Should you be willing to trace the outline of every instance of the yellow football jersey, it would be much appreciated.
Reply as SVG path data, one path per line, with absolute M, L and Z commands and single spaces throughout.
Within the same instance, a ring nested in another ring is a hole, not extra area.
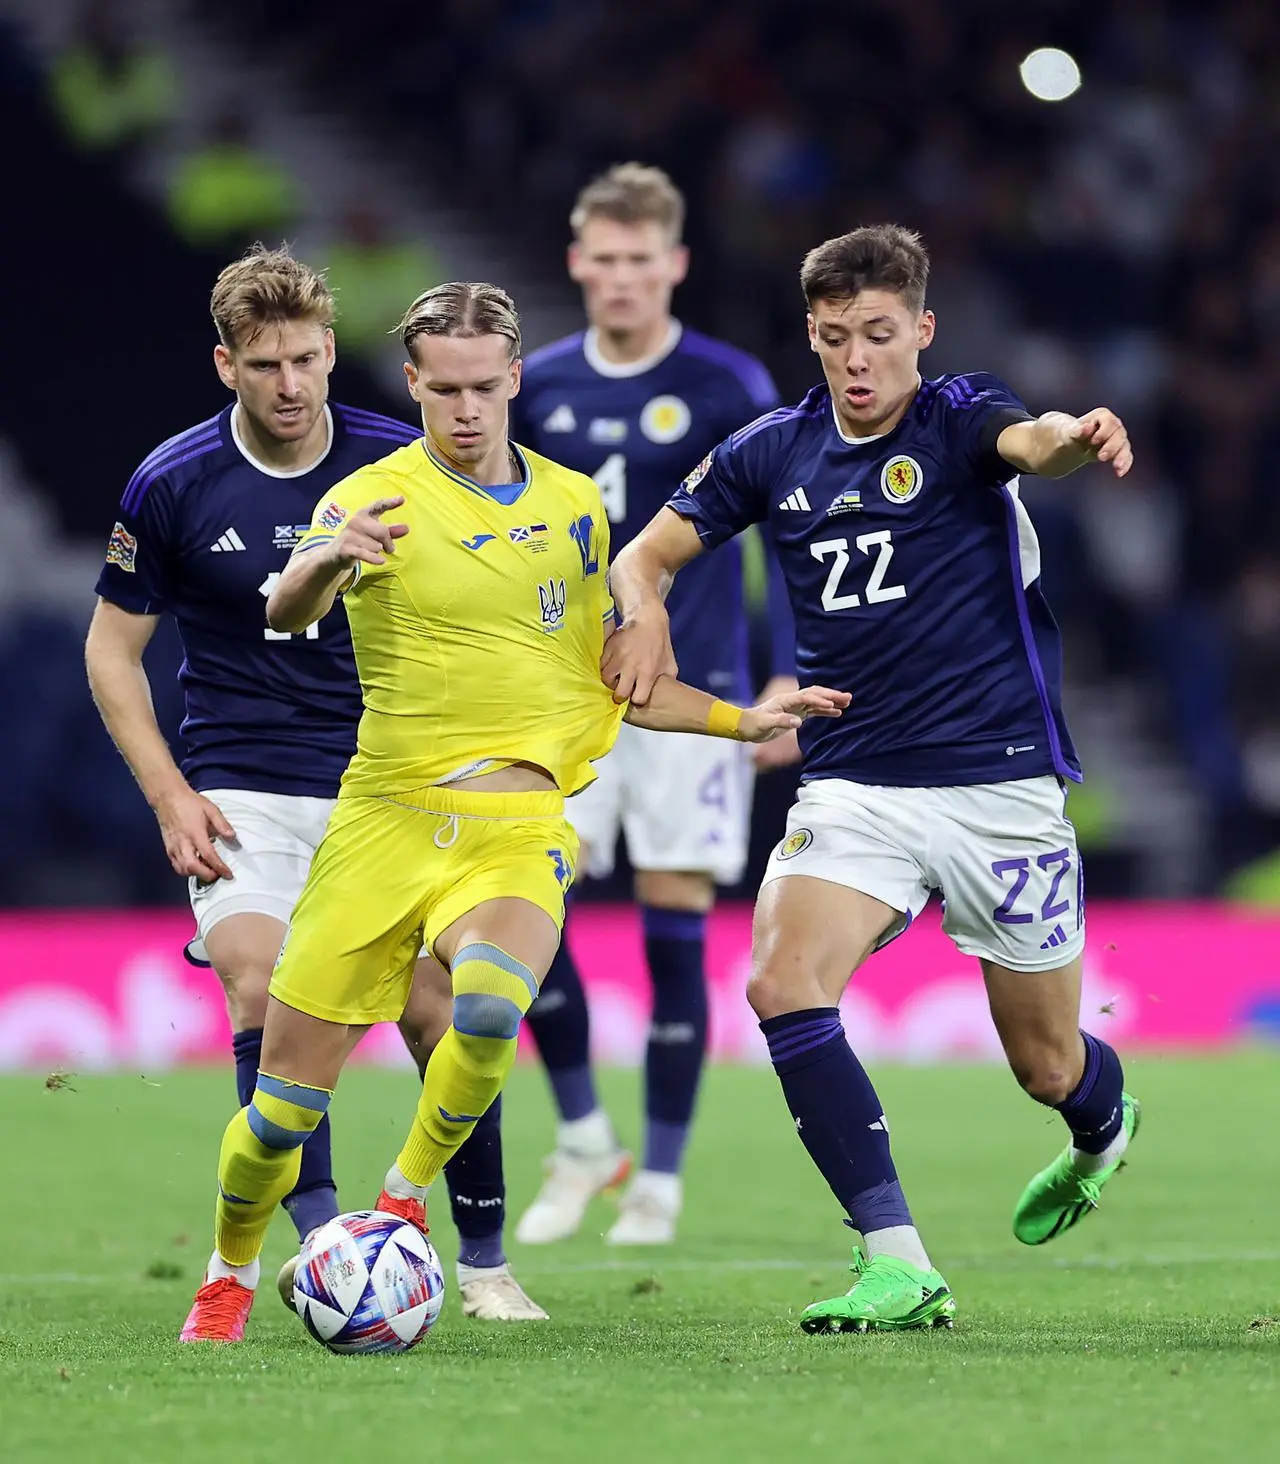
M 364 702 L 356 753 L 343 779 L 341 795 L 405 796 L 483 762 L 528 762 L 546 769 L 567 797 L 594 778 L 590 765 L 612 747 L 624 712 L 600 679 L 599 663 L 613 606 L 607 586 L 609 531 L 598 488 L 590 478 L 518 448 L 524 482 L 490 491 L 442 464 L 421 439 L 345 478 L 321 500 L 295 553 L 336 538 L 345 520 L 378 498 L 402 495 L 406 503 L 382 518 L 410 527 L 384 566 L 363 565 L 345 596 Z

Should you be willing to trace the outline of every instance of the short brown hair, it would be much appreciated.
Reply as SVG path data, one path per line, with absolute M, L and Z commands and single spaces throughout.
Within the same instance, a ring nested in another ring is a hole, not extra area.
M 211 313 L 221 344 L 228 348 L 249 345 L 269 326 L 297 320 L 312 321 L 327 328 L 332 324 L 335 312 L 334 299 L 322 274 L 295 259 L 287 246 L 271 249 L 257 242 L 239 259 L 222 270 L 215 283 L 210 300 Z
M 929 255 L 918 233 L 894 223 L 862 227 L 823 243 L 808 252 L 801 267 L 800 280 L 807 304 L 811 307 L 818 300 L 850 300 L 865 289 L 881 289 L 899 293 L 911 311 L 923 309 L 929 272 Z
M 668 232 L 673 242 L 678 242 L 682 235 L 685 213 L 685 199 L 664 169 L 635 162 L 627 162 L 613 166 L 587 184 L 578 196 L 569 220 L 575 237 L 579 237 L 587 221 L 594 216 L 625 224 L 655 221 Z
M 512 297 L 499 286 L 481 282 L 448 282 L 436 286 L 420 295 L 406 311 L 396 329 L 409 356 L 414 360 L 413 342 L 421 335 L 472 337 L 491 335 L 505 336 L 509 342 L 509 355 L 513 360 L 521 354 L 522 342 L 519 318 Z

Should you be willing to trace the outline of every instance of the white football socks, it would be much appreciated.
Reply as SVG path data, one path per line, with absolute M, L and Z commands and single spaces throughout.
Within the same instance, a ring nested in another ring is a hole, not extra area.
M 1122 1126 L 1116 1136 L 1102 1152 L 1096 1154 L 1086 1152 L 1074 1147 L 1071 1150 L 1071 1162 L 1076 1173 L 1086 1177 L 1094 1175 L 1118 1161 L 1128 1148 L 1129 1134 L 1126 1128 Z
M 260 1276 L 260 1261 L 256 1259 L 244 1265 L 234 1266 L 224 1261 L 216 1250 L 211 1257 L 206 1272 L 206 1282 L 230 1277 L 249 1290 L 255 1290 Z
M 404 1176 L 397 1163 L 393 1165 L 387 1172 L 384 1182 L 384 1189 L 389 1196 L 398 1199 L 414 1199 L 425 1202 L 429 1187 L 414 1185 Z
M 863 1238 L 868 1260 L 881 1254 L 902 1260 L 922 1270 L 931 1270 L 932 1266 L 915 1226 L 899 1225 L 864 1233 Z
M 557 1144 L 560 1149 L 586 1157 L 602 1157 L 617 1151 L 618 1143 L 607 1114 L 600 1107 L 582 1118 L 569 1121 L 560 1121 L 557 1126 Z

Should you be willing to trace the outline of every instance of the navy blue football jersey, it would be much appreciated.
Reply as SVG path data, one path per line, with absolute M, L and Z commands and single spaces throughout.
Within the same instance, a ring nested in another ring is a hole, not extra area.
M 179 674 L 185 700 L 183 773 L 197 791 L 221 787 L 305 796 L 334 797 L 355 744 L 362 703 L 348 626 L 341 605 L 303 633 L 291 635 L 267 627 L 265 602 L 324 494 L 360 467 L 378 460 L 422 435 L 418 428 L 372 413 L 331 403 L 331 441 L 325 457 L 305 471 L 285 474 L 262 468 L 241 449 L 232 430 L 232 408 L 162 444 L 136 469 L 125 490 L 96 590 L 105 600 L 135 614 L 173 614 L 186 654 Z
M 842 435 L 826 385 L 812 390 L 798 406 L 776 410 L 729 437 L 681 486 L 669 506 L 694 524 L 706 548 L 713 548 L 755 521 L 770 523 L 795 619 L 799 681 L 849 691 L 853 702 L 840 719 L 807 721 L 800 731 L 805 780 L 830 777 L 887 786 L 950 786 L 1012 780 L 1053 773 L 1078 780 L 1079 766 L 1062 713 L 1060 636 L 1039 584 L 1039 550 L 1030 521 L 1017 496 L 1015 470 L 996 453 L 995 440 L 1006 425 L 1030 418 L 1024 404 L 997 378 L 979 372 L 925 381 L 896 429 L 862 442 Z
M 724 437 L 779 402 L 769 371 L 758 360 L 731 346 L 673 323 L 668 344 L 655 357 L 626 367 L 607 362 L 598 354 L 591 331 L 578 333 L 533 352 L 524 362 L 522 387 L 511 408 L 511 437 L 557 462 L 595 478 L 610 522 L 614 555 L 660 511 L 682 478 Z M 682 680 L 725 697 L 749 697 L 746 624 L 740 546 L 733 544 L 722 553 L 701 558 L 681 574 L 668 600 L 673 642 Z M 794 669 L 792 628 L 785 610 L 771 617 L 775 674 Z

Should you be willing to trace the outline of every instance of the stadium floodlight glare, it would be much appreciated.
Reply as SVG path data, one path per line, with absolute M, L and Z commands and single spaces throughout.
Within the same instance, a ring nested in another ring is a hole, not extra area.
M 1070 53 L 1056 47 L 1043 47 L 1032 51 L 1020 62 L 1019 73 L 1024 87 L 1036 99 L 1047 102 L 1059 102 L 1072 96 L 1080 87 L 1082 78 L 1078 63 Z

